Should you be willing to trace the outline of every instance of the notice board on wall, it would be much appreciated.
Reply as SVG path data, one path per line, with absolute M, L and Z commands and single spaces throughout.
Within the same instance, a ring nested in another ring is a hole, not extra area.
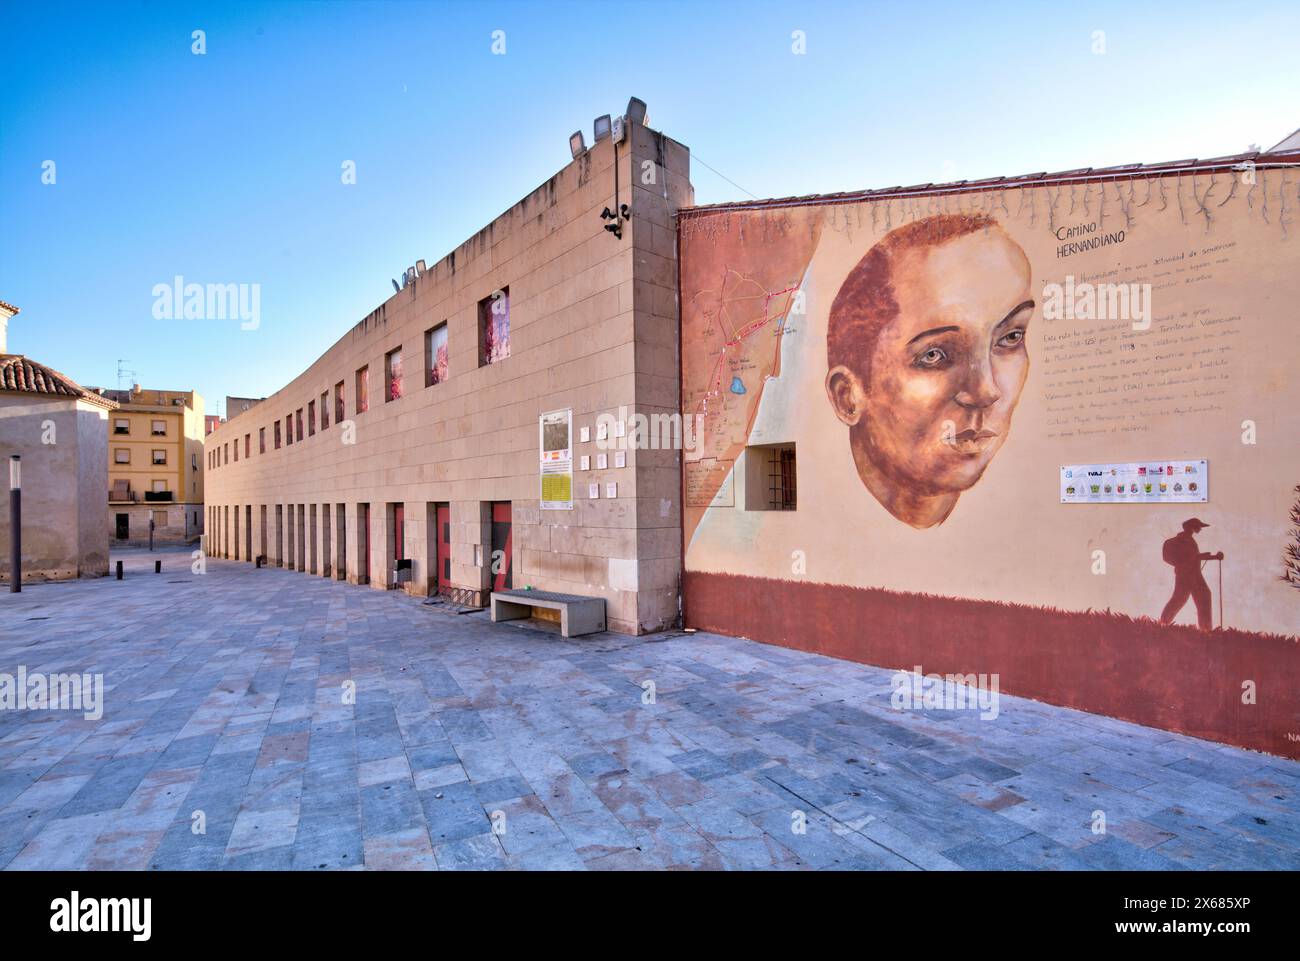
M 1208 501 L 1208 464 L 1206 459 L 1193 460 L 1153 460 L 1142 462 L 1063 466 L 1060 470 L 1060 503 L 1074 504 L 1093 503 L 1204 503 Z
M 572 510 L 572 442 L 571 438 L 572 416 L 571 409 L 541 414 L 539 418 L 540 490 L 540 508 L 544 510 Z

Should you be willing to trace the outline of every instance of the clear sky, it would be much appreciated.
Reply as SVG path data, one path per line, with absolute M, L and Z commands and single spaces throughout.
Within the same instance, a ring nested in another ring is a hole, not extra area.
M 1228 154 L 1274 144 L 1300 125 L 1299 5 L 1292 0 L 1245 3 L 773 3 L 708 2 L 504 3 L 14 3 L 0 4 L 0 298 L 23 308 L 10 325 L 9 348 L 55 366 L 83 384 L 116 387 L 119 358 L 145 386 L 200 390 L 214 413 L 226 394 L 264 396 L 284 385 L 393 291 L 389 280 L 418 259 L 437 260 L 569 162 L 568 135 L 602 113 L 622 113 L 630 94 L 648 102 L 650 124 L 692 148 L 697 203 L 764 197 Z M 179 275 L 188 282 L 260 284 L 260 327 L 244 331 L 237 320 L 155 320 L 153 288 Z M 206 54 L 191 52 L 195 29 L 206 31 Z M 356 184 L 341 183 L 342 163 L 355 161 Z M 505 30 L 505 55 L 492 53 L 494 30 Z M 806 53 L 794 53 L 796 29 L 806 37 Z

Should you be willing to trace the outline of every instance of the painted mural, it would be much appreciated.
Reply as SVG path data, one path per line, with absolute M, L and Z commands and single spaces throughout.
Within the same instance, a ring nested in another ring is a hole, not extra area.
M 701 210 L 681 219 L 683 412 L 700 415 L 701 438 L 684 467 L 687 622 L 889 666 L 910 666 L 929 651 L 962 671 L 988 668 L 1021 675 L 1021 693 L 1293 754 L 1300 743 L 1300 594 L 1295 589 L 1295 492 L 1300 479 L 1300 351 L 1295 304 L 1300 303 L 1300 171 L 1251 167 L 858 200 Z M 1065 674 L 1102 659 L 1115 688 L 1142 686 L 1157 700 L 1170 684 L 1159 651 L 1181 645 L 1216 659 L 1261 656 L 1291 688 L 1268 715 L 1241 716 L 1227 700 L 1197 719 L 1099 699 Z M 777 449 L 797 473 L 798 502 L 768 496 L 783 485 L 754 465 Z M 753 601 L 776 588 L 805 614 L 802 624 Z

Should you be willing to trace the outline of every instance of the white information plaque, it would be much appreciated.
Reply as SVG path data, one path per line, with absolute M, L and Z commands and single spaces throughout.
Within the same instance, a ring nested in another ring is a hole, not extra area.
M 1060 499 L 1063 504 L 1131 503 L 1143 504 L 1162 503 L 1204 503 L 1208 501 L 1208 465 L 1206 460 L 1152 460 L 1140 462 L 1064 466 L 1060 468 Z

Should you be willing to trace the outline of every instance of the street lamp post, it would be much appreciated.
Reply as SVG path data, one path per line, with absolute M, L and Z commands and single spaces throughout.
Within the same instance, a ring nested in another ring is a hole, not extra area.
M 12 454 L 10 460 L 10 567 L 11 593 L 17 593 L 21 591 L 22 574 L 21 569 L 21 459 L 19 454 Z

